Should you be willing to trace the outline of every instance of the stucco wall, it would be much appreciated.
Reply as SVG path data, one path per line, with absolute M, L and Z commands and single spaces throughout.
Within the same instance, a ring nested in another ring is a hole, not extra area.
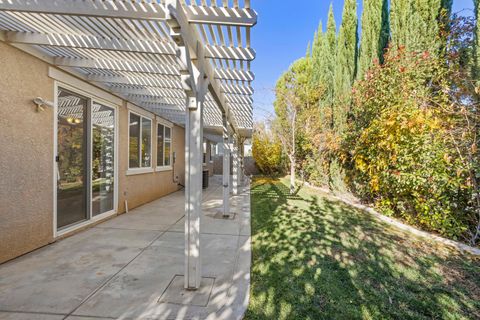
M 41 112 L 36 112 L 36 107 L 31 100 L 37 96 L 50 101 L 54 101 L 54 80 L 48 76 L 49 64 L 0 41 L 0 227 L 0 263 L 4 262 L 36 249 L 54 241 L 53 234 L 53 218 L 54 186 L 53 182 L 54 120 L 54 109 L 48 108 Z M 122 214 L 125 210 L 124 202 L 128 200 L 129 210 L 178 190 L 184 185 L 184 128 L 173 126 L 173 150 L 176 154 L 176 160 L 173 171 L 156 172 L 147 174 L 127 176 L 128 156 L 128 109 L 126 104 L 119 106 L 118 199 L 118 212 Z M 153 163 L 156 164 L 156 139 L 153 138 Z M 152 128 L 157 128 L 155 119 Z
M 178 126 L 174 126 L 172 140 L 173 150 L 176 154 L 176 160 L 172 171 L 163 171 L 132 175 L 127 175 L 128 167 L 128 110 L 126 104 L 121 110 L 119 116 L 119 142 L 120 140 L 119 152 L 119 213 L 125 212 L 125 200 L 127 200 L 129 210 L 137 207 L 171 193 L 177 191 L 181 188 L 178 183 L 184 186 L 184 173 L 185 163 L 184 144 L 185 142 L 184 129 Z M 155 139 L 157 123 L 154 118 L 153 123 L 154 132 L 152 162 L 156 164 L 156 157 L 157 143 Z M 174 181 L 177 176 L 178 180 Z
M 36 112 L 36 107 L 31 100 L 37 96 L 50 101 L 54 101 L 54 80 L 48 76 L 49 64 L 0 41 L 0 227 L 0 263 L 4 262 L 36 249 L 54 241 L 53 235 L 54 169 L 53 165 L 54 137 L 54 110 L 48 107 L 42 112 Z M 126 199 L 130 210 L 178 190 L 185 184 L 185 130 L 181 127 L 173 125 L 172 140 L 172 147 L 177 156 L 172 170 L 133 175 L 127 175 L 128 165 L 128 105 L 124 102 L 118 109 L 119 124 L 118 131 L 118 213 L 124 213 Z M 156 165 L 156 119 L 153 115 L 152 163 Z
M 211 157 L 211 142 L 207 139 L 204 140 L 207 142 L 206 147 L 206 162 L 207 163 L 203 164 L 203 169 L 209 171 L 209 175 L 210 177 L 214 175 L 214 165 L 213 160 Z
M 37 59 L 15 48 L 0 42 L 0 229 L 0 263 L 49 243 L 53 240 L 53 127 L 54 121 L 53 111 L 50 107 L 41 112 L 37 112 L 32 99 L 39 96 L 53 102 L 54 88 L 54 81 L 47 76 L 48 65 Z

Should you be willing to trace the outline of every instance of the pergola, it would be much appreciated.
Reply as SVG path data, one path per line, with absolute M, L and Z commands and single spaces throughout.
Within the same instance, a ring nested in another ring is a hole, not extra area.
M 223 214 L 229 215 L 230 175 L 230 151 L 234 160 L 232 188 L 235 195 L 238 191 L 241 157 L 239 150 L 243 140 L 251 135 L 253 125 L 252 116 L 253 90 L 251 86 L 254 76 L 250 69 L 251 62 L 255 57 L 255 52 L 250 46 L 250 28 L 257 23 L 257 15 L 250 7 L 250 0 L 25 0 L 0 0 L 0 39 L 20 49 L 38 56 L 49 63 L 110 92 L 138 106 L 185 127 L 186 142 L 185 147 L 186 176 L 185 181 L 185 289 L 196 289 L 200 286 L 201 274 L 200 230 L 202 183 L 203 130 L 223 135 L 224 150 L 223 173 Z

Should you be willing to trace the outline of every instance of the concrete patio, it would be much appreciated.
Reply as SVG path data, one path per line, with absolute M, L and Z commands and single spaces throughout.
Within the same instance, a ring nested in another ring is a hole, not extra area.
M 184 211 L 184 192 L 180 191 L 133 210 L 90 229 L 21 257 L 0 266 L 0 319 L 69 319 L 73 320 L 88 319 L 237 319 L 242 317 L 248 303 L 249 276 L 251 259 L 250 246 L 250 192 L 248 186 L 241 188 L 239 195 L 231 198 L 231 211 L 236 213 L 235 218 L 230 220 L 221 218 L 222 196 L 221 177 L 212 177 L 210 181 L 210 188 L 203 192 L 203 217 L 201 225 L 202 285 L 199 291 L 185 291 L 183 278 L 185 258 Z

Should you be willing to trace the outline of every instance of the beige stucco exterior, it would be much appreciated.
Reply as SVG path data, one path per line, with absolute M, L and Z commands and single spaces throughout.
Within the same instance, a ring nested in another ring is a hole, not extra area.
M 120 123 L 119 140 L 124 143 L 120 143 L 119 150 L 119 212 L 125 212 L 125 200 L 128 200 L 128 208 L 131 209 L 152 201 L 160 197 L 176 191 L 184 184 L 185 160 L 184 148 L 185 144 L 185 133 L 183 128 L 176 126 L 173 127 L 172 141 L 173 146 L 173 150 L 176 154 L 176 160 L 172 170 L 162 171 L 156 171 L 152 173 L 138 174 L 131 175 L 127 174 L 128 170 L 128 107 L 121 108 L 119 119 Z M 154 115 L 150 114 L 153 121 L 154 135 L 156 137 L 157 122 Z M 153 165 L 157 163 L 156 152 L 153 151 L 152 158 Z M 154 137 L 152 150 L 157 151 L 157 141 Z M 178 177 L 177 181 L 173 180 Z
M 54 124 L 56 120 L 53 108 L 47 108 L 41 112 L 36 112 L 36 107 L 32 101 L 36 97 L 42 97 L 47 100 L 54 101 L 55 81 L 49 77 L 49 64 L 14 47 L 0 41 L 0 230 L 0 263 L 14 258 L 55 241 L 54 234 L 54 150 Z M 178 190 L 184 185 L 185 151 L 185 133 L 183 127 L 173 126 L 172 148 L 176 155 L 176 160 L 172 170 L 158 172 L 154 166 L 153 172 L 132 175 L 128 174 L 128 115 L 129 105 L 124 101 L 118 108 L 118 151 L 117 155 L 118 169 L 118 214 L 125 212 L 125 199 L 130 210 Z M 156 164 L 156 127 L 157 119 L 152 113 L 153 127 L 152 163 Z M 213 168 L 208 160 L 207 165 L 213 175 Z
M 203 165 L 204 170 L 208 170 L 209 172 L 209 176 L 213 176 L 214 174 L 214 162 L 211 156 L 211 153 L 212 143 L 210 142 L 206 139 L 205 141 L 207 142 L 206 147 L 206 160 L 204 164 Z
M 0 42 L 0 263 L 53 241 L 53 147 L 53 110 L 49 108 L 42 112 L 36 112 L 36 106 L 31 102 L 33 98 L 40 96 L 52 101 L 54 93 L 54 81 L 47 77 L 48 65 L 37 59 L 19 50 Z

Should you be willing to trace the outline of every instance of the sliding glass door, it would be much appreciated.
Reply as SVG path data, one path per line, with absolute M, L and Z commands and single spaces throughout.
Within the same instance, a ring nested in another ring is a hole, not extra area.
M 93 141 L 92 146 L 92 215 L 95 216 L 114 210 L 114 160 L 115 130 L 115 109 L 100 104 L 94 103 L 92 110 L 92 137 Z
M 58 170 L 57 195 L 57 228 L 62 228 L 88 219 L 88 206 L 87 202 L 88 196 L 88 170 L 87 165 L 88 161 L 88 148 L 87 138 L 88 134 L 87 115 L 87 99 L 80 96 L 63 90 L 59 90 L 58 99 L 58 133 L 57 137 L 58 145 L 57 166 Z
M 57 229 L 61 230 L 89 220 L 104 213 L 112 212 L 115 208 L 115 151 L 116 109 L 99 103 L 92 99 L 59 87 L 57 101 L 58 108 L 57 153 Z

